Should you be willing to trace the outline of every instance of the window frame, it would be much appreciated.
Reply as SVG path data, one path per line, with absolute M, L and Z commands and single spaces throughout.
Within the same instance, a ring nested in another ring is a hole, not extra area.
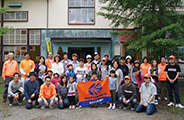
M 5 59 L 4 52 L 4 47 L 26 47 L 26 51 L 29 52 L 30 52 L 30 48 L 31 46 L 34 47 L 35 46 L 36 48 L 36 46 L 40 47 L 40 52 L 39 50 L 41 56 L 41 29 L 25 29 L 19 28 L 21 29 L 18 28 L 14 30 L 25 30 L 26 32 L 27 40 L 26 38 L 27 44 L 23 45 L 21 44 L 11 45 L 13 44 L 6 45 L 3 43 L 2 47 L 3 45 L 2 58 L 3 63 L 5 61 L 4 57 Z M 36 44 L 31 45 L 29 44 L 30 36 L 29 35 L 31 30 L 39 30 L 40 32 L 40 45 L 36 45 Z M 18 63 L 22 61 L 17 61 Z
M 2 15 L 4 15 L 4 22 L 28 22 L 29 14 L 29 12 L 27 11 L 8 11 Z M 5 18 L 5 14 L 10 12 L 26 12 L 27 13 L 27 17 L 26 20 L 6 20 Z
M 69 3 L 70 0 L 68 0 L 68 25 L 95 25 L 96 22 L 95 18 L 96 20 L 95 13 L 95 8 L 96 4 L 95 0 L 94 1 L 94 6 L 93 7 L 87 6 L 73 7 L 70 6 Z M 70 23 L 69 18 L 69 9 L 77 9 L 78 8 L 93 8 L 94 10 L 94 23 Z

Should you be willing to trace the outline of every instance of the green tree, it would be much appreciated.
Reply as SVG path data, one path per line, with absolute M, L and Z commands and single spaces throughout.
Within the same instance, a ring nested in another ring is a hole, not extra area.
M 12 31 L 13 29 L 13 28 L 5 26 L 4 27 L 0 27 L 0 36 L 1 36 L 7 33 L 8 32 Z M 7 10 L 7 8 L 0 8 L 0 15 L 6 12 Z M 2 21 L 1 20 L 1 22 L 2 22 Z
M 118 27 L 123 26 L 123 30 L 130 26 L 132 26 L 141 30 L 137 30 L 136 34 L 128 33 L 128 34 L 132 36 L 132 39 L 126 42 L 125 44 L 129 44 L 128 49 L 133 50 L 137 52 L 147 49 L 151 52 L 151 57 L 156 57 L 167 54 L 169 55 L 172 54 L 178 50 L 178 46 L 183 46 L 184 44 L 183 37 L 184 39 L 184 32 L 183 15 L 176 11 L 176 9 L 182 9 L 182 1 L 180 0 L 100 0 L 101 4 L 102 3 L 106 5 L 101 7 L 101 11 L 98 14 L 109 20 L 111 20 L 111 26 L 112 24 L 114 29 Z M 121 35 L 127 33 L 125 32 L 121 33 L 115 32 L 113 33 L 116 34 Z

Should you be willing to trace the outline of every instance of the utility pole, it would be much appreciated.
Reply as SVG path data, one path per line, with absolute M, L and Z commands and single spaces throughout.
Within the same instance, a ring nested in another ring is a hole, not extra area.
M 1 37 L 0 35 L 1 39 L 1 57 L 0 61 L 1 67 L 0 68 L 2 72 L 3 60 L 3 34 Z M 5 26 L 4 25 L 4 14 L 2 12 L 1 17 L 1 27 Z M 1 0 L 1 8 L 4 8 L 4 0 Z

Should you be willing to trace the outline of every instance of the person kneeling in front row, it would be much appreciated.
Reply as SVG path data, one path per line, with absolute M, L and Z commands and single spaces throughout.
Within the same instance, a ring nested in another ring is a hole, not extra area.
M 58 98 L 55 96 L 57 96 L 55 87 L 51 82 L 51 78 L 52 77 L 48 76 L 45 78 L 45 82 L 42 86 L 41 84 L 40 91 L 40 93 L 38 101 L 41 105 L 41 109 L 45 109 L 46 106 L 50 106 L 48 107 L 52 109 L 54 104 L 58 101 Z
M 123 104 L 124 108 L 122 108 L 126 110 L 129 103 L 131 103 L 131 110 L 134 111 L 135 109 L 134 107 L 137 102 L 136 95 L 136 89 L 135 85 L 131 83 L 131 78 L 130 76 L 126 76 L 124 77 L 125 85 L 124 83 L 121 87 L 121 97 L 119 99 L 121 100 L 118 100 L 123 102 Z
M 34 72 L 30 72 L 29 74 L 30 80 L 27 81 L 24 86 L 24 92 L 26 105 L 25 105 L 27 109 L 31 109 L 32 107 L 32 103 L 35 99 L 36 102 L 36 106 L 37 108 L 39 107 L 39 103 L 37 102 L 39 89 L 39 84 L 36 80 L 36 74 Z
M 140 90 L 140 102 L 136 109 L 136 112 L 141 112 L 146 111 L 147 115 L 151 115 L 156 111 L 155 102 L 154 103 L 155 99 L 155 95 L 157 95 L 157 93 L 156 88 L 154 84 L 150 82 L 151 80 L 150 76 L 149 74 L 145 74 L 144 77 L 144 81 L 146 82 L 142 84 Z
M 8 90 L 8 94 L 9 104 L 10 102 L 9 106 L 12 106 L 13 104 L 13 102 L 14 100 L 18 102 L 18 105 L 22 105 L 22 100 L 24 96 L 23 91 L 22 83 L 20 79 L 19 81 L 19 74 L 18 73 L 14 73 L 13 78 L 14 78 L 9 84 Z

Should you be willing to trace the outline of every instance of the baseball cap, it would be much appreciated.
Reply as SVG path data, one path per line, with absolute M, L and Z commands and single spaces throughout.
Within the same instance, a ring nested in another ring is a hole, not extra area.
M 150 74 L 146 74 L 145 73 L 144 78 L 150 78 L 151 77 Z
M 102 61 L 106 61 L 108 60 L 104 57 L 100 60 Z
M 169 55 L 169 59 L 175 59 L 175 56 L 171 55 L 170 57 Z
M 105 56 L 109 57 L 109 55 L 108 54 L 104 54 L 104 58 Z
M 77 56 L 75 57 L 79 56 L 75 53 L 73 53 L 72 56 Z
M 95 56 L 99 53 L 97 52 L 95 52 L 94 55 Z
M 125 58 L 127 59 L 131 59 L 133 58 L 129 55 Z
M 58 54 L 56 54 L 55 57 L 60 57 L 60 55 Z
M 90 55 L 88 55 L 87 54 L 86 59 L 91 58 L 93 57 Z
M 125 75 L 124 80 L 129 79 L 130 81 L 131 77 L 130 76 L 126 76 Z
M 79 63 L 80 61 L 84 62 L 84 59 L 79 59 Z
M 137 60 L 133 63 L 135 64 L 139 64 L 141 63 Z

